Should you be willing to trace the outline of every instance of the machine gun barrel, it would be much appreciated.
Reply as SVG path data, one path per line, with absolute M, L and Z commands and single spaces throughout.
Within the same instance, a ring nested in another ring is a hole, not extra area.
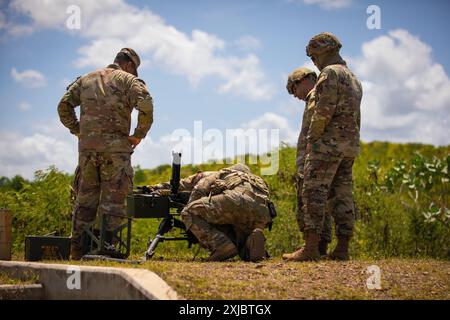
M 170 181 L 171 191 L 172 194 L 177 194 L 179 189 L 180 184 L 181 158 L 182 153 L 172 152 L 172 159 L 173 157 L 172 166 L 172 172 Z

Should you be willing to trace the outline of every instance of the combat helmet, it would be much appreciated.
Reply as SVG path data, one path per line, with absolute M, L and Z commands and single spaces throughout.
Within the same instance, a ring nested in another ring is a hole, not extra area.
M 306 52 L 307 56 L 311 57 L 312 55 L 319 56 L 328 53 L 334 52 L 338 52 L 342 46 L 341 42 L 339 40 L 336 36 L 331 33 L 327 32 L 323 32 L 314 36 L 309 42 L 306 48 Z
M 310 69 L 303 67 L 301 67 L 296 69 L 289 75 L 287 83 L 286 88 L 289 94 L 294 94 L 294 84 L 310 74 L 314 74 L 315 77 L 317 77 L 316 73 Z

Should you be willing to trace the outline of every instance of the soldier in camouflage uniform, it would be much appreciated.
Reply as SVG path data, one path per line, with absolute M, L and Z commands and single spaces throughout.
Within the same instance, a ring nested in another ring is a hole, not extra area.
M 227 168 L 206 174 L 194 186 L 187 206 L 182 211 L 182 219 L 187 229 L 191 231 L 199 241 L 200 245 L 212 252 L 207 261 L 223 261 L 231 258 L 239 254 L 241 258 L 247 261 L 258 261 L 266 258 L 265 238 L 262 230 L 271 224 L 274 213 L 273 207 L 269 206 L 269 189 L 263 179 L 251 173 L 250 169 L 241 163 Z M 223 230 L 222 226 L 233 227 L 233 236 Z
M 360 122 L 360 106 L 362 95 L 362 88 L 360 83 L 341 57 L 339 51 L 342 45 L 336 37 L 330 33 L 320 33 L 312 38 L 306 48 L 306 53 L 321 72 L 315 88 L 315 106 L 307 136 L 306 158 L 302 196 L 304 204 L 306 242 L 304 247 L 293 253 L 293 260 L 300 261 L 315 260 L 319 258 L 318 244 L 323 228 L 327 202 L 327 197 L 331 203 L 338 241 L 336 248 L 330 255 L 331 259 L 344 260 L 349 260 L 348 245 L 353 232 L 355 218 L 352 191 L 352 169 L 355 157 L 359 154 Z
M 132 184 L 133 172 L 131 165 L 131 154 L 133 150 L 147 134 L 153 122 L 153 106 L 152 99 L 144 82 L 137 77 L 137 69 L 141 61 L 135 51 L 129 48 L 124 48 L 117 55 L 113 64 L 78 78 L 67 89 L 58 106 L 58 111 L 61 121 L 71 132 L 79 138 L 79 161 L 73 186 L 75 193 L 75 208 L 73 212 L 73 218 L 71 252 L 72 259 L 80 259 L 82 254 L 81 249 L 81 234 L 85 226 L 95 220 L 96 216 L 107 216 L 107 230 L 112 231 L 120 224 L 125 214 L 125 203 L 126 195 L 132 191 Z M 133 133 L 130 137 L 131 115 L 133 108 L 139 110 L 138 123 Z M 79 121 L 74 110 L 77 106 L 81 108 Z
M 297 98 L 306 102 L 304 111 L 300 134 L 298 138 L 296 163 L 297 169 L 296 181 L 297 183 L 297 208 L 296 217 L 301 233 L 304 233 L 305 224 L 304 221 L 304 216 L 302 194 L 304 174 L 304 167 L 306 155 L 306 150 L 307 144 L 306 139 L 315 105 L 315 92 L 314 87 L 317 80 L 317 76 L 315 72 L 307 68 L 302 67 L 295 70 L 289 75 L 286 88 L 289 94 L 293 95 Z M 329 210 L 327 209 L 324 220 L 324 226 L 320 235 L 319 250 L 321 256 L 326 256 L 328 245 L 331 241 L 332 237 L 332 218 Z M 287 254 L 283 255 L 283 259 L 290 259 L 292 255 Z

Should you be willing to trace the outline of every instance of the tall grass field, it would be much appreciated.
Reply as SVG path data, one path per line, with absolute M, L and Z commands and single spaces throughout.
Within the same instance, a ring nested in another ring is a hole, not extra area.
M 356 208 L 356 219 L 355 235 L 351 244 L 351 255 L 355 258 L 428 257 L 450 260 L 450 225 L 449 182 L 450 146 L 440 147 L 418 144 L 397 144 L 380 142 L 362 143 L 361 153 L 356 160 L 353 173 L 354 177 L 353 189 Z M 23 256 L 25 235 L 42 235 L 54 232 L 59 235 L 70 236 L 71 222 L 71 184 L 73 176 L 51 167 L 44 170 L 36 172 L 33 180 L 29 181 L 19 176 L 12 178 L 0 177 L 0 206 L 9 209 L 13 212 L 13 252 L 15 256 Z M 286 145 L 280 148 L 280 157 L 278 174 L 263 177 L 271 189 L 272 199 L 276 205 L 278 213 L 271 232 L 267 232 L 267 244 L 270 254 L 275 257 L 299 247 L 303 243 L 295 218 L 296 204 L 295 177 L 295 149 Z M 140 255 L 145 252 L 148 238 L 155 234 L 159 220 L 134 220 L 132 231 L 132 255 Z M 171 168 L 168 164 L 152 169 L 135 168 L 134 185 L 156 184 L 170 179 Z M 192 255 L 192 250 L 187 248 L 186 243 L 162 243 L 158 248 L 158 254 L 164 255 L 187 256 Z M 227 165 L 209 163 L 200 165 L 184 165 L 180 174 L 185 177 L 200 170 L 216 170 Z M 251 165 L 252 172 L 259 174 L 260 168 L 256 165 Z

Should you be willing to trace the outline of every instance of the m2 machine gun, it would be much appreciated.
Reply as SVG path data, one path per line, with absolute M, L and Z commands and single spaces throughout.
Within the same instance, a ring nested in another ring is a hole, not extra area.
M 172 152 L 173 161 L 172 162 L 172 172 L 170 182 L 170 189 L 164 190 L 153 190 L 147 187 L 137 187 L 137 190 L 133 191 L 133 195 L 127 196 L 127 208 L 129 216 L 135 218 L 163 218 L 159 225 L 158 230 L 154 238 L 149 240 L 148 248 L 145 254 L 145 260 L 152 258 L 159 243 L 165 241 L 187 241 L 189 247 L 198 242 L 194 235 L 187 230 L 183 222 L 178 218 L 188 201 L 190 196 L 190 192 L 183 191 L 179 192 L 180 180 L 181 158 L 181 153 Z M 170 237 L 164 235 L 174 228 L 181 230 L 181 236 L 175 237 Z

